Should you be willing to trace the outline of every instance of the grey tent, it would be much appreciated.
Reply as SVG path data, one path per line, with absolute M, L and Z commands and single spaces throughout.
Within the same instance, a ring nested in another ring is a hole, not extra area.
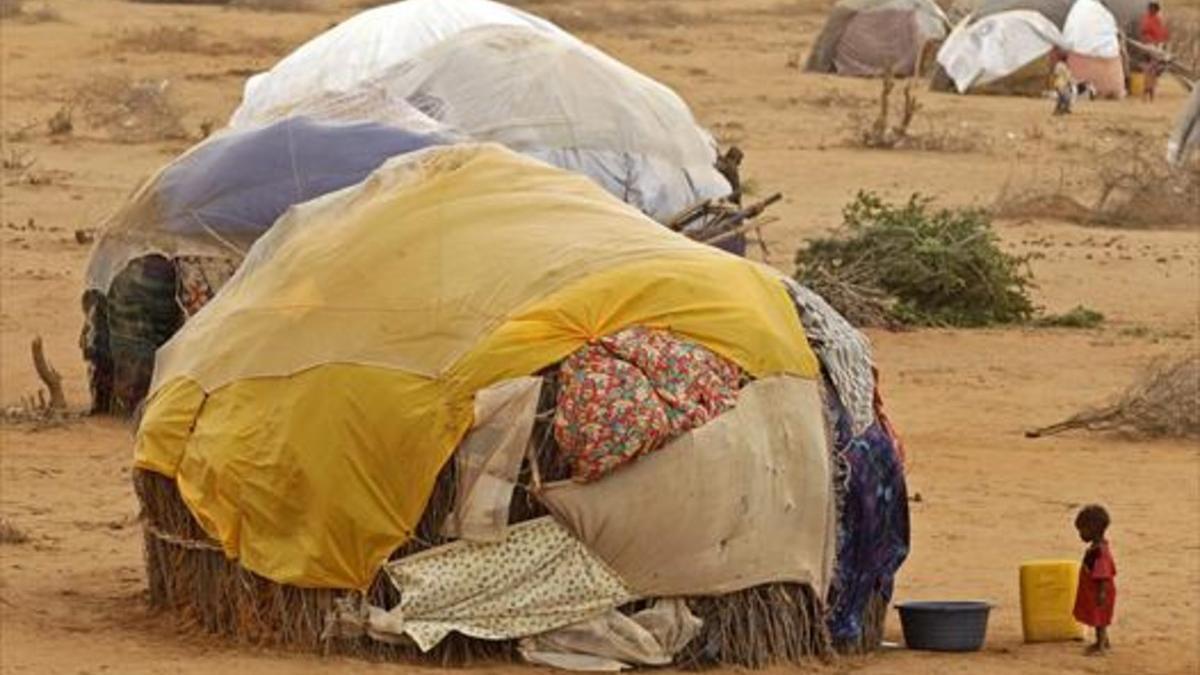
M 948 22 L 944 13 L 932 0 L 840 0 L 831 11 L 824 27 L 813 46 L 806 64 L 807 71 L 856 76 L 878 76 L 890 69 L 897 75 L 906 76 L 915 75 L 923 62 L 922 57 L 928 44 L 942 40 L 947 34 Z
M 963 3 L 977 17 L 987 16 L 1001 12 L 1021 9 L 1037 11 L 1045 16 L 1059 28 L 1063 28 L 1068 14 L 1075 0 L 976 0 Z M 1121 29 L 1130 35 L 1136 37 L 1138 30 L 1138 24 L 1149 0 L 1098 0 L 1114 15 Z

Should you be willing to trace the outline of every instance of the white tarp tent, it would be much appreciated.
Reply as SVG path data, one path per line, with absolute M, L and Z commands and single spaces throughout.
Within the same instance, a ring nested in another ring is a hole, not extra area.
M 231 118 L 231 126 L 241 126 L 265 116 L 275 119 L 279 115 L 270 115 L 272 109 L 321 93 L 346 91 L 363 81 L 466 29 L 487 25 L 523 26 L 557 38 L 574 42 L 575 38 L 550 22 L 507 5 L 489 0 L 406 0 L 363 11 L 302 45 L 267 71 L 251 77 L 246 83 L 241 104 Z
M 485 26 L 463 31 L 349 90 L 321 92 L 279 108 L 264 117 L 299 114 L 322 119 L 388 119 L 390 109 L 414 106 L 426 115 L 477 140 L 496 142 L 554 165 L 589 176 L 609 192 L 661 221 L 704 199 L 726 196 L 731 186 L 715 169 L 716 147 L 711 135 L 698 125 L 686 103 L 669 88 L 580 41 L 565 41 L 540 31 L 511 26 Z
M 960 93 L 966 93 L 971 87 L 996 81 L 1013 73 L 1057 47 L 1066 49 L 1066 43 L 1061 32 L 1049 19 L 1036 11 L 1018 10 L 989 15 L 969 24 L 971 16 L 960 22 L 939 50 L 938 61 L 954 83 Z
M 1063 40 L 1069 51 L 1086 56 L 1107 59 L 1120 58 L 1120 42 L 1119 31 L 1116 20 L 1112 13 L 1096 0 L 1076 0 L 1067 17 L 1062 33 Z

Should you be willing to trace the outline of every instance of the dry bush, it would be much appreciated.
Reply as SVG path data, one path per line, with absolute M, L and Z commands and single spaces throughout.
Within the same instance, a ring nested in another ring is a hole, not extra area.
M 5 172 L 15 172 L 19 174 L 23 174 L 28 170 L 33 167 L 37 160 L 28 149 L 7 148 L 9 149 L 3 158 L 2 165 Z
M 871 99 L 852 93 L 842 91 L 831 87 L 821 94 L 812 98 L 804 99 L 806 103 L 815 107 L 824 108 L 836 108 L 842 110 L 855 110 L 871 106 Z
M 1046 218 L 1086 225 L 1139 228 L 1200 227 L 1200 160 L 1194 160 L 1180 167 L 1170 167 L 1154 144 L 1147 144 L 1135 136 L 1116 149 L 1100 156 L 1094 164 L 1089 181 L 1094 187 L 1095 198 L 1088 204 L 1078 190 L 1068 190 L 1062 176 L 1055 186 L 1016 187 L 1010 182 L 1003 187 L 993 206 L 993 214 L 998 218 L 1015 219 Z
M 1075 429 L 1119 432 L 1134 438 L 1167 438 L 1200 439 L 1200 351 L 1171 357 L 1162 357 L 1150 363 L 1131 386 L 1114 402 L 1105 406 L 1088 409 L 1062 422 L 1028 432 L 1028 437 L 1041 437 Z
M 263 12 L 311 12 L 318 9 L 318 3 L 314 0 L 230 0 L 229 6 L 242 9 Z
M 58 9 L 44 2 L 36 8 L 31 10 L 25 4 L 23 0 L 0 0 L 0 19 L 13 19 L 30 24 L 54 22 L 60 22 L 64 20 Z
M 976 136 L 960 132 L 954 128 L 935 125 L 932 120 L 926 120 L 927 131 L 915 134 L 911 129 L 917 115 L 923 108 L 916 95 L 914 88 L 917 79 L 907 79 L 901 92 L 900 106 L 893 121 L 892 94 L 895 88 L 895 79 L 889 70 L 884 76 L 878 101 L 878 110 L 873 118 L 856 111 L 850 114 L 851 133 L 850 144 L 854 146 L 877 149 L 899 149 L 935 152 L 976 152 L 985 144 Z M 840 99 L 840 94 L 830 100 L 830 105 L 843 104 L 851 99 Z
M 67 104 L 60 107 L 47 122 L 47 131 L 52 136 L 57 136 L 68 135 L 72 133 L 74 128 L 73 119 L 73 106 Z
M 204 52 L 200 31 L 194 26 L 159 25 L 151 28 L 124 29 L 117 36 L 115 43 L 117 47 L 123 50 L 149 54 L 171 52 Z
M 614 6 L 609 3 L 587 3 L 583 9 L 566 7 L 556 0 L 525 0 L 509 3 L 549 20 L 567 31 L 593 31 L 623 29 L 669 28 L 707 22 L 714 18 L 708 13 L 684 11 L 677 3 L 652 0 L 629 6 Z
M 112 139 L 122 142 L 143 142 L 170 139 L 184 139 L 189 138 L 182 123 L 182 112 L 172 99 L 169 81 L 133 80 L 124 75 L 95 77 L 77 93 L 77 104 L 90 125 L 105 130 Z
M 1169 18 L 1171 34 L 1170 50 L 1177 63 L 1193 73 L 1200 74 L 1200 10 L 1193 10 L 1189 12 L 1176 12 Z
M 6 518 L 0 518 L 0 544 L 19 544 L 27 542 L 29 538 L 25 532 Z

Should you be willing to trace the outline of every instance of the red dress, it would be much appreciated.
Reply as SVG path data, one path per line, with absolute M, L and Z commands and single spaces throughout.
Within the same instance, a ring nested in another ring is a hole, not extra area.
M 1103 627 L 1111 624 L 1114 612 L 1116 591 L 1114 579 L 1117 574 L 1115 564 L 1107 542 L 1102 541 L 1090 547 L 1085 555 L 1080 571 L 1074 613 L 1075 618 L 1083 624 L 1094 627 Z M 1099 604 L 1098 590 L 1102 586 L 1106 589 L 1104 605 Z
M 1159 16 L 1147 13 L 1142 18 L 1140 24 L 1140 37 L 1142 41 L 1155 46 L 1160 46 L 1165 44 L 1169 38 L 1169 33 L 1165 24 Z

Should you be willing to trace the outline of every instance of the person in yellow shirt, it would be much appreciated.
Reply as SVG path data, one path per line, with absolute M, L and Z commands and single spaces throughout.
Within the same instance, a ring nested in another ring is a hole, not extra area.
M 1053 115 L 1070 114 L 1075 92 L 1075 87 L 1071 73 L 1065 60 L 1056 60 L 1052 75 L 1052 86 L 1056 96 L 1056 104 Z

